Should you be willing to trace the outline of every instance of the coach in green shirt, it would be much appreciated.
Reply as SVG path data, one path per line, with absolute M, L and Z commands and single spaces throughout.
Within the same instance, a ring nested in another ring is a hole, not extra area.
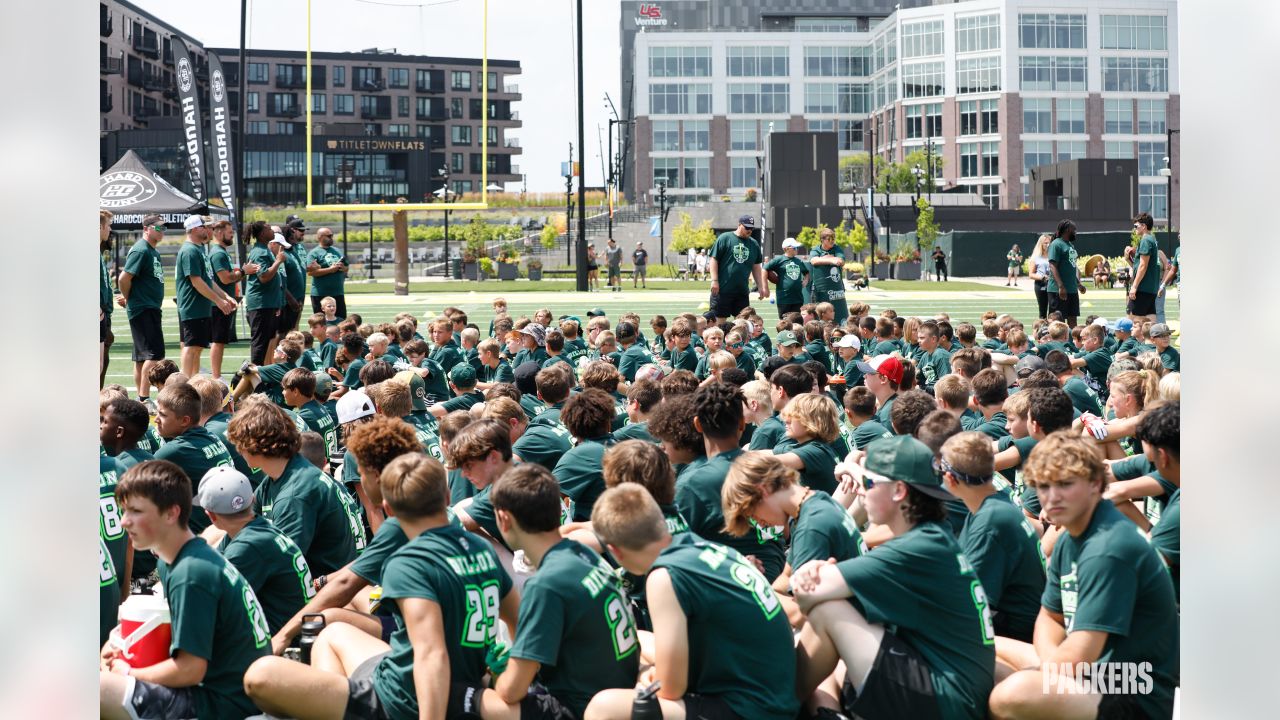
M 202 349 L 210 346 L 212 339 L 212 315 L 215 303 L 220 314 L 233 313 L 237 303 L 216 285 L 206 254 L 206 248 L 212 235 L 209 225 L 213 222 L 207 217 L 192 214 L 184 223 L 187 235 L 178 252 L 175 267 L 175 282 L 179 321 L 179 332 L 182 345 L 181 370 L 190 377 L 198 374 Z
M 1068 327 L 1074 327 L 1079 316 L 1080 304 L 1080 295 L 1085 292 L 1084 286 L 1079 283 L 1077 263 L 1078 255 L 1075 247 L 1076 227 L 1070 220 L 1063 220 L 1059 224 L 1055 237 L 1048 248 L 1048 257 L 1050 272 L 1047 284 L 1048 301 L 1047 312 L 1060 312 Z
M 1128 295 L 1127 315 L 1135 322 L 1144 321 L 1157 322 L 1156 302 L 1157 294 L 1161 288 L 1161 278 L 1163 274 L 1158 243 L 1152 230 L 1154 221 L 1149 213 L 1141 213 L 1135 218 L 1133 229 L 1140 237 L 1135 256 L 1136 262 L 1133 272 L 1133 279 Z
M 810 252 L 809 262 L 813 266 L 812 285 L 812 303 L 830 302 L 835 309 L 834 322 L 838 325 L 843 324 L 848 315 L 848 310 L 845 295 L 846 291 L 843 278 L 844 250 L 835 244 L 835 234 L 832 229 L 823 227 L 820 232 L 820 244 Z
M 245 306 L 250 324 L 251 336 L 250 361 L 257 365 L 265 364 L 269 357 L 267 352 L 276 335 L 279 312 L 283 305 L 283 279 L 279 273 L 285 262 L 284 251 L 278 248 L 273 252 L 268 245 L 277 236 L 268 224 L 260 220 L 250 224 L 249 234 L 255 242 L 248 255 L 248 262 L 258 268 L 258 272 L 248 275 L 245 297 Z
M 720 320 L 734 317 L 748 305 L 749 279 L 753 278 L 758 288 L 758 295 L 761 300 L 769 298 L 769 288 L 763 277 L 760 245 L 752 236 L 754 218 L 750 215 L 743 215 L 739 219 L 736 231 L 722 233 L 718 236 L 709 253 L 709 271 L 712 278 L 711 290 L 713 309 Z
M 797 251 L 801 244 L 793 238 L 786 238 L 782 244 L 784 255 L 775 257 L 764 266 L 765 272 L 777 274 L 777 291 L 776 300 L 779 318 L 789 312 L 798 312 L 803 304 L 803 290 L 809 270 L 805 263 L 797 257 Z
M 311 300 L 313 313 L 319 313 L 321 300 L 325 297 L 334 297 L 336 304 L 336 317 L 341 319 L 346 317 L 345 297 L 345 283 L 348 268 L 346 259 L 340 251 L 333 246 L 334 241 L 333 232 L 329 227 L 321 227 L 316 234 L 318 245 L 309 252 L 306 259 L 307 273 L 312 277 Z
M 134 378 L 139 400 L 147 401 L 151 393 L 146 378 L 152 362 L 165 359 L 165 343 L 161 322 L 161 306 L 164 296 L 164 278 L 161 259 L 155 245 L 164 237 L 165 226 L 161 216 L 152 214 L 143 219 L 143 235 L 130 249 L 118 281 L 119 297 L 117 303 L 126 308 L 133 341 Z

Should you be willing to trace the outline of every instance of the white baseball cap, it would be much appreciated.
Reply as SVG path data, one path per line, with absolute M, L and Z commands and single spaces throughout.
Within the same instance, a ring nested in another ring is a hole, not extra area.
M 788 237 L 782 243 L 782 248 L 785 249 L 794 247 L 795 248 L 799 248 L 803 245 L 794 238 Z
M 348 392 L 338 399 L 336 410 L 339 424 L 343 424 L 375 414 L 375 408 L 373 402 L 364 391 L 357 389 Z
M 835 346 L 838 348 L 850 348 L 861 351 L 861 342 L 859 338 L 856 334 L 849 333 L 842 336 Z
M 196 228 L 202 227 L 211 224 L 211 218 L 199 215 L 189 215 L 184 222 L 184 229 L 188 232 Z
M 285 238 L 282 234 L 277 232 L 274 236 L 269 242 L 279 243 L 283 248 L 287 249 L 291 249 L 291 244 Z

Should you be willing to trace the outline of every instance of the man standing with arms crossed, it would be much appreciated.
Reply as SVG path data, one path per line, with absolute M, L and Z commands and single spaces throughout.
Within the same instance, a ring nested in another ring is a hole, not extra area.
M 1048 282 L 1048 312 L 1060 311 L 1068 327 L 1074 327 L 1077 321 L 1080 305 L 1080 295 L 1085 293 L 1085 287 L 1079 282 L 1077 266 L 1078 255 L 1075 246 L 1076 226 L 1069 220 L 1063 220 L 1059 224 L 1056 234 L 1048 249 L 1050 276 Z
M 318 245 L 310 251 L 306 258 L 307 274 L 312 277 L 311 304 L 314 313 L 321 313 L 321 300 L 325 297 L 333 297 L 336 303 L 336 317 L 344 320 L 346 316 L 345 295 L 344 288 L 347 270 L 346 259 L 340 251 L 333 246 L 333 231 L 327 227 L 322 227 L 317 232 Z
M 637 279 L 642 282 L 641 288 L 647 288 L 647 263 L 648 253 L 643 247 L 643 241 L 637 241 L 633 256 L 634 269 L 633 274 L 633 290 L 636 286 Z
M 175 284 L 179 318 L 181 349 L 181 371 L 190 378 L 199 373 L 199 363 L 202 350 L 210 345 L 212 333 L 212 316 L 215 304 L 220 313 L 230 315 L 236 309 L 236 302 L 214 283 L 205 249 L 212 235 L 209 226 L 212 222 L 207 216 L 190 215 L 184 223 L 187 236 L 178 253 L 175 268 Z
M 269 244 L 276 235 L 269 225 L 262 221 L 256 221 L 250 225 L 246 234 L 256 242 L 248 254 L 249 263 L 258 268 L 257 272 L 251 274 L 246 289 L 246 306 L 251 332 L 250 361 L 256 365 L 265 365 L 273 353 L 278 318 L 283 301 L 283 279 L 279 273 L 285 261 L 283 252 L 269 250 Z
M 236 285 L 248 275 L 255 275 L 259 270 L 259 266 L 251 262 L 244 263 L 242 268 L 233 268 L 231 257 L 228 250 L 234 244 L 234 229 L 229 221 L 221 220 L 210 226 L 213 236 L 208 255 L 208 260 L 214 276 L 215 285 L 231 298 L 237 298 Z M 210 357 L 211 376 L 221 380 L 222 361 L 226 345 L 233 341 L 236 315 L 235 311 L 227 313 L 217 309 L 212 314 Z
M 1141 213 L 1135 219 L 1133 228 L 1141 236 L 1136 253 L 1138 261 L 1134 270 L 1133 280 L 1128 295 L 1127 315 L 1136 323 L 1141 321 L 1157 322 L 1157 295 L 1162 292 L 1163 284 L 1161 280 L 1162 271 L 1158 244 L 1152 229 L 1154 222 L 1149 213 Z
M 161 259 L 155 247 L 163 237 L 165 225 L 160 215 L 152 213 L 143 219 L 142 237 L 131 248 L 126 258 L 124 268 L 119 275 L 117 304 L 126 308 L 133 341 L 134 376 L 138 399 L 153 409 L 155 405 L 150 402 L 150 387 L 146 379 L 153 363 L 165 358 L 164 338 L 161 323 L 161 305 L 164 295 L 164 280 Z
M 835 244 L 835 232 L 829 228 L 823 228 L 820 232 L 820 245 L 811 252 L 809 261 L 814 268 L 812 278 L 813 303 L 830 302 L 835 310 L 834 320 L 837 325 L 843 324 L 848 314 L 843 277 L 844 251 Z
M 742 215 L 737 230 L 720 234 L 710 250 L 709 270 L 712 277 L 711 290 L 711 304 L 717 318 L 724 320 L 735 316 L 748 305 L 749 277 L 754 279 L 758 289 L 758 297 L 762 300 L 769 298 L 769 289 L 764 279 L 761 264 L 762 253 L 759 244 L 751 235 L 755 219 L 750 215 Z
M 788 237 L 782 242 L 783 256 L 775 256 L 765 267 L 765 271 L 776 274 L 778 287 L 777 298 L 778 317 L 781 319 L 787 312 L 799 312 L 803 302 L 803 286 L 807 280 L 803 277 L 809 274 L 809 270 L 805 263 L 796 257 L 798 248 L 802 246 L 796 239 Z

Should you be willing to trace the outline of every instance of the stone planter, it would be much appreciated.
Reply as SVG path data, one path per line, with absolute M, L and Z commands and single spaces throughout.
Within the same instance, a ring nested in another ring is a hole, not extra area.
M 901 280 L 920 280 L 922 262 L 898 262 L 896 270 L 896 279 Z
M 507 263 L 499 262 L 497 265 L 497 275 L 499 280 L 506 281 L 513 281 L 517 279 L 519 274 L 517 263 Z
M 479 262 L 462 262 L 462 277 L 466 280 L 475 280 L 479 279 Z
M 531 281 L 538 281 L 542 280 L 543 270 L 541 267 L 535 268 L 530 267 L 528 270 L 528 276 Z
M 890 276 L 892 264 L 885 262 L 875 262 L 872 267 L 872 277 L 877 280 L 887 280 Z

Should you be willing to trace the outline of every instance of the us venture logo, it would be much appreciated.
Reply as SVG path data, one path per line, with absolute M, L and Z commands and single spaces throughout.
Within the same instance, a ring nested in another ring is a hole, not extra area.
M 668 26 L 668 20 L 662 16 L 662 12 L 659 5 L 646 3 L 640 5 L 635 22 L 637 26 Z

